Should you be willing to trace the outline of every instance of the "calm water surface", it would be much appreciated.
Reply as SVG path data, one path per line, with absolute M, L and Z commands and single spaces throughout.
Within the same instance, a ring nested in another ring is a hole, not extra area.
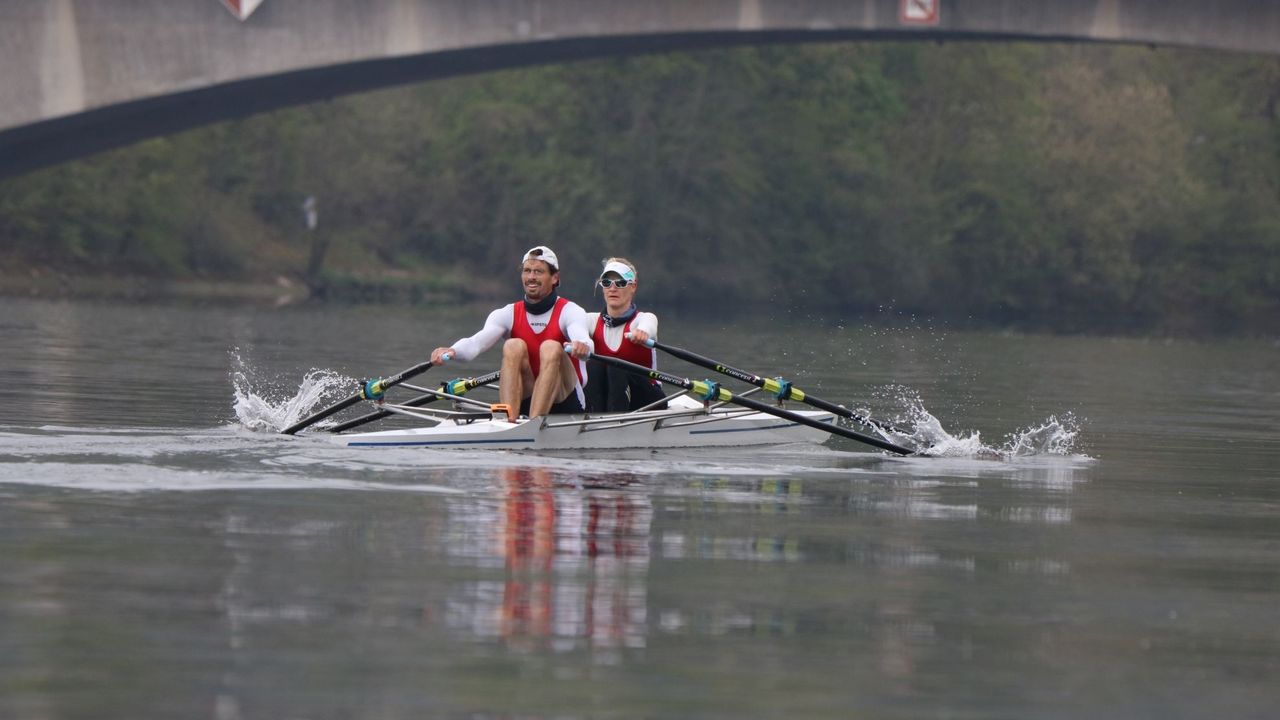
M 234 375 L 275 404 L 292 397 L 313 367 L 358 377 L 395 373 L 480 324 L 485 310 L 195 308 L 0 300 L 0 717 L 7 718 L 844 718 L 1270 718 L 1280 701 L 1280 348 L 1266 342 L 1176 342 L 871 329 L 820 318 L 782 317 L 774 330 L 663 315 L 664 339 L 756 372 L 786 374 L 811 393 L 888 413 L 909 392 L 952 433 L 998 447 L 1022 430 L 1071 413 L 1080 433 L 1069 451 L 994 461 L 974 457 L 890 458 L 841 439 L 819 448 L 543 456 L 512 453 L 337 448 L 319 436 L 291 438 L 249 430 L 236 421 Z M 707 374 L 671 360 L 664 368 L 704 378 Z M 480 361 L 458 374 L 491 370 Z

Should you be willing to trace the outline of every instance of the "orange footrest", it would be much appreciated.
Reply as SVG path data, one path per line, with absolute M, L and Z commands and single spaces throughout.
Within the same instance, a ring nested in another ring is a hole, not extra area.
M 516 412 L 510 405 L 503 403 L 495 403 L 490 406 L 491 413 L 495 414 L 504 413 L 507 415 L 509 421 L 514 422 L 516 419 Z

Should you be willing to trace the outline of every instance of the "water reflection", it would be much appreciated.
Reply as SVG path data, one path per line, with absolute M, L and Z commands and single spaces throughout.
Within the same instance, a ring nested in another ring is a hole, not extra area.
M 80 397 L 86 390 L 78 380 L 75 365 L 82 356 L 94 354 L 85 333 L 79 305 L 67 303 L 33 305 L 29 324 L 17 325 L 19 314 L 13 316 L 14 328 L 6 328 L 6 333 L 13 341 L 15 345 L 27 349 L 25 355 L 13 359 L 18 365 L 0 375 L 12 375 L 25 386 L 41 388 L 43 397 L 40 406 L 41 417 L 48 422 L 63 424 L 74 424 L 82 411 Z
M 1047 608 L 1024 619 L 1032 624 L 1054 620 L 1058 593 L 1090 571 L 1091 562 L 1059 541 L 1081 515 L 1094 518 L 1074 470 L 1001 464 L 885 463 L 859 473 L 810 471 L 784 476 L 615 473 L 581 459 L 534 466 L 421 469 L 418 455 L 403 472 L 334 454 L 361 492 L 334 489 L 140 493 L 123 500 L 64 506 L 84 515 L 65 524 L 97 519 L 125 542 L 110 543 L 113 580 L 128 590 L 97 595 L 75 553 L 55 552 L 68 571 L 45 574 L 70 602 L 70 609 L 9 602 L 23 616 L 89 617 L 104 627 L 119 627 L 119 611 L 141 610 L 131 633 L 151 632 L 172 603 L 199 611 L 165 630 L 200 648 L 189 673 L 214 671 L 216 699 L 198 698 L 224 720 L 262 716 L 286 702 L 276 692 L 295 658 L 304 658 L 328 679 L 307 685 L 312 709 L 340 698 L 369 710 L 364 716 L 399 717 L 397 695 L 449 698 L 459 708 L 492 708 L 488 690 L 516 662 L 569 682 L 630 673 L 649 664 L 683 675 L 702 665 L 708 651 L 725 664 L 750 656 L 764 661 L 760 669 L 734 667 L 754 686 L 819 677 L 831 666 L 848 662 L 856 682 L 830 680 L 823 690 L 833 702 L 851 692 L 888 703 L 909 700 L 950 671 L 951 663 L 997 652 L 1046 653 L 1062 635 L 1011 634 L 967 626 L 968 618 L 993 616 L 1013 597 Z M 133 643 L 152 683 L 168 676 L 165 649 Z M 56 685 L 26 693 L 24 700 L 56 702 Z M 178 468 L 182 462 L 148 456 L 142 464 Z M 32 653 L 51 672 L 66 659 Z M 316 461 L 303 467 L 318 477 L 331 469 Z M 403 492 L 424 485 L 449 491 L 429 494 Z M 165 593 L 152 592 L 150 577 L 163 577 Z M 27 574 L 13 573 L 20 583 L 41 589 Z M 100 609 L 75 600 L 106 597 Z M 132 566 L 159 570 L 134 577 Z M 357 656 L 375 671 L 353 668 Z M 39 506 L 13 506 L 30 516 Z
M 653 511 L 647 494 L 628 490 L 638 479 L 626 474 L 558 480 L 552 471 L 541 468 L 507 468 L 499 471 L 501 484 L 499 504 L 452 502 L 446 532 L 453 557 L 484 561 L 487 555 L 501 561 L 502 579 L 473 581 L 458 585 L 450 597 L 445 623 L 480 639 L 500 638 L 515 649 L 569 651 L 586 645 L 596 650 L 644 647 L 647 616 L 646 581 L 650 559 L 649 540 Z
M 229 393 L 222 361 L 232 336 L 221 313 L 111 306 L 9 305 L 0 322 L 12 341 L 0 347 L 1 409 L 18 428 L 0 435 L 0 717 L 405 718 L 432 717 L 623 717 L 1216 716 L 1268 717 L 1280 668 L 1275 516 L 1276 352 L 1269 346 L 1115 344 L 1091 339 L 972 338 L 963 353 L 999 383 L 961 388 L 984 401 L 963 407 L 964 421 L 1000 429 L 1011 406 L 1079 407 L 1098 462 L 1050 456 L 1009 461 L 879 458 L 840 447 L 789 453 L 642 454 L 602 460 L 400 452 L 379 455 L 223 433 L 121 432 L 128 427 L 208 426 L 223 422 Z M 394 368 L 415 334 L 396 331 L 422 318 L 321 308 L 254 317 L 249 338 L 294 382 L 303 358 L 321 367 Z M 381 361 L 358 344 L 345 356 L 331 340 L 345 326 L 394 341 Z M 712 355 L 732 357 L 738 332 L 700 333 Z M 842 367 L 817 365 L 838 389 L 863 385 Z M 822 335 L 803 327 L 772 346 L 789 347 Z M 930 404 L 950 408 L 945 387 L 931 390 Z M 626 461 L 644 475 L 602 474 Z M 47 423 L 78 426 L 74 433 L 32 428 Z M 473 318 L 437 332 L 455 337 Z
M 792 563 L 804 561 L 798 537 L 772 533 L 743 533 L 750 525 L 744 524 L 740 529 L 730 530 L 720 526 L 704 526 L 696 533 L 674 528 L 662 531 L 660 538 L 662 558 L 672 560 L 691 560 L 700 559 Z M 712 516 L 744 507 L 752 508 L 753 514 L 768 516 L 800 515 L 808 503 L 804 495 L 804 483 L 801 479 L 769 478 L 749 481 L 746 488 L 742 489 L 742 481 L 725 477 L 699 478 L 692 486 L 699 494 L 693 509 L 701 515 Z

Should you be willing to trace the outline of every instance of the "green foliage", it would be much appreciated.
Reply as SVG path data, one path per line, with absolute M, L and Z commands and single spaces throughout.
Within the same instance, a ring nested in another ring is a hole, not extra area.
M 772 303 L 837 318 L 888 305 L 916 313 L 1067 330 L 1275 333 L 1280 325 L 1280 60 L 1222 53 L 1099 46 L 888 43 L 760 47 L 596 61 L 464 77 L 285 110 L 177 135 L 0 183 L 0 242 L 7 258 L 79 272 L 244 279 L 303 274 L 310 242 L 299 206 L 308 195 L 319 199 L 320 230 L 329 241 L 326 275 L 350 297 L 437 297 L 445 286 L 504 297 L 516 291 L 514 265 L 530 244 L 551 243 L 565 261 L 565 291 L 584 300 L 599 258 L 620 253 L 639 262 L 647 303 L 713 305 Z

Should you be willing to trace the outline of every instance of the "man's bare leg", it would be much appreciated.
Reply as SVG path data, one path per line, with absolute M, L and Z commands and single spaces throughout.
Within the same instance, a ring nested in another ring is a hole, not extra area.
M 499 401 L 511 408 L 512 414 L 518 414 L 519 408 L 524 398 L 526 388 L 531 389 L 535 387 L 534 379 L 529 361 L 527 345 L 523 340 L 513 338 L 506 341 L 503 346 L 503 355 L 499 385 Z
M 560 343 L 548 340 L 543 342 L 539 347 L 541 372 L 534 382 L 529 414 L 531 418 L 548 414 L 553 404 L 562 401 L 574 390 L 576 377 L 570 358 Z

